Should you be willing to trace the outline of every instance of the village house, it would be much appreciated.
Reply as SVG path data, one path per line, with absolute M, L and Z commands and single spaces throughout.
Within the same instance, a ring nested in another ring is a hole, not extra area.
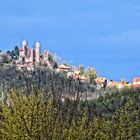
M 69 72 L 71 68 L 69 68 L 71 67 L 64 64 L 62 64 L 58 66 L 58 69 L 62 72 Z
M 112 80 L 110 80 L 104 77 L 97 77 L 95 80 L 96 83 L 98 88 L 102 88 L 105 81 L 106 79 L 107 81 L 107 87 L 110 88 L 115 88 L 120 89 L 127 88 L 131 88 L 132 86 L 132 84 L 128 82 L 121 82 L 123 81 L 119 82 Z
M 119 82 L 111 80 L 109 81 L 107 86 L 110 88 L 116 87 L 116 88 L 120 89 L 127 88 L 131 88 L 132 86 L 132 84 L 128 82 Z
M 136 88 L 140 87 L 140 78 L 134 78 L 133 81 L 133 87 Z
M 98 77 L 95 79 L 96 85 L 99 87 L 97 88 L 102 88 L 105 81 L 106 79 L 108 84 L 109 80 L 107 78 L 103 77 Z
M 67 77 L 74 77 L 72 78 L 82 81 L 80 82 L 84 82 L 86 79 L 87 78 L 83 75 L 80 75 L 80 70 L 75 68 L 75 69 L 70 66 L 64 65 L 66 64 L 62 64 L 58 66 L 58 70 L 56 71 L 60 72 L 64 72 L 67 73 Z
M 74 78 L 80 80 L 81 82 L 85 82 L 85 80 L 88 79 L 84 76 L 86 75 L 81 75 L 80 73 L 80 69 L 75 69 L 74 72 Z

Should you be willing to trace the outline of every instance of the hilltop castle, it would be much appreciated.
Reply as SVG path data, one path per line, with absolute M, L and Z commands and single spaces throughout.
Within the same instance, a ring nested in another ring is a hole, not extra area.
M 41 42 L 36 42 L 35 46 L 35 50 L 34 48 L 28 48 L 28 45 L 27 41 L 23 41 L 22 44 L 22 48 L 19 48 L 19 56 L 17 61 L 16 59 L 16 65 L 18 69 L 27 68 L 29 70 L 35 70 L 33 69 L 41 64 L 47 66 L 51 68 L 50 60 L 48 51 L 44 51 L 43 55 L 41 55 L 40 46 L 41 48 L 40 43 Z

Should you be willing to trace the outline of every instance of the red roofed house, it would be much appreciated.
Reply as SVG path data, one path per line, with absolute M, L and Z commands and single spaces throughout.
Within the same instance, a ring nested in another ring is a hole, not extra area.
M 140 87 L 140 78 L 134 78 L 133 81 L 133 87 L 135 88 Z

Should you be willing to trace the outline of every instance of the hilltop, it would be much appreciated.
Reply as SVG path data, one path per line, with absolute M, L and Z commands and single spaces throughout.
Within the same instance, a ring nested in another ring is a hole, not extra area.
M 44 50 L 42 54 L 41 51 L 41 45 L 39 41 L 36 42 L 34 46 L 33 44 L 34 47 L 29 47 L 28 42 L 25 40 L 24 40 L 21 47 L 15 46 L 16 47 L 12 50 L 5 53 L 1 51 L 0 52 L 0 65 L 3 66 L 13 65 L 15 66 L 17 70 L 21 70 L 26 69 L 29 71 L 33 71 L 37 68 L 48 68 L 57 72 L 59 72 L 66 73 L 64 74 L 68 77 L 73 77 L 73 78 L 81 81 L 82 82 L 89 82 L 89 83 L 97 86 L 97 89 L 100 89 L 106 86 L 110 88 L 114 88 L 115 87 L 119 89 L 122 89 L 126 87 L 129 88 L 135 87 L 136 88 L 140 86 L 140 78 L 135 78 L 133 79 L 133 83 L 128 83 L 130 82 L 125 81 L 125 79 L 122 79 L 121 82 L 116 81 L 109 79 L 105 77 L 99 77 L 97 72 L 95 68 L 85 68 L 84 65 L 80 65 L 78 68 L 69 64 L 64 64 L 60 62 L 58 62 L 58 59 L 51 53 L 47 50 Z

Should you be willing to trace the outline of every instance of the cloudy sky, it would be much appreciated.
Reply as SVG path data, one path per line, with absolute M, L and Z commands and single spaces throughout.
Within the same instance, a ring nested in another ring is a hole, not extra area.
M 105 76 L 111 79 L 118 80 L 125 78 L 130 81 L 134 77 L 140 77 L 140 0 L 26 0 L 22 1 L 16 0 L 1 0 L 0 9 L 0 49 L 4 51 L 10 50 L 16 45 L 21 46 L 21 40 L 28 40 L 28 45 L 33 46 L 36 40 L 40 40 L 42 46 L 42 50 L 47 49 L 56 54 L 60 56 L 62 60 L 74 65 L 84 64 L 86 66 L 92 66 L 96 68 L 100 76 Z

